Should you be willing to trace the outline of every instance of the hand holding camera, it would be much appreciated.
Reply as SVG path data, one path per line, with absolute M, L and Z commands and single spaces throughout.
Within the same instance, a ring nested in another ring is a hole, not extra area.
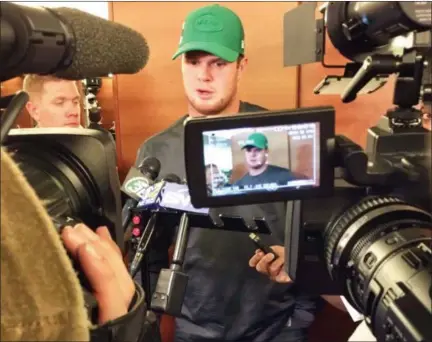
M 135 292 L 135 286 L 122 259 L 120 249 L 112 239 L 107 227 L 99 227 L 95 232 L 83 224 L 78 224 L 73 228 L 67 225 L 62 231 L 61 236 L 66 248 L 79 263 L 93 290 L 93 294 L 98 302 L 99 312 L 99 322 L 100 326 L 110 320 L 114 320 L 126 314 Z

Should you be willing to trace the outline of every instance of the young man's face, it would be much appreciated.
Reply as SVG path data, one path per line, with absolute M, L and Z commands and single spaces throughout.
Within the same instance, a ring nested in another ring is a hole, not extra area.
M 268 153 L 266 149 L 261 149 L 254 147 L 247 147 L 243 150 L 245 151 L 246 162 L 249 168 L 254 169 L 260 169 L 267 161 L 267 153 Z
M 37 121 L 39 127 L 71 127 L 76 128 L 80 126 L 81 111 L 80 100 L 80 95 L 75 82 L 74 81 L 60 80 L 51 80 L 44 82 L 42 90 L 40 94 L 36 95 L 28 109 L 33 118 Z
M 184 88 L 189 104 L 194 108 L 196 112 L 202 115 L 214 115 L 223 112 L 232 102 L 236 96 L 238 83 L 246 61 L 244 59 L 230 63 L 216 56 L 202 52 L 189 52 L 184 55 L 182 59 L 182 69 Z

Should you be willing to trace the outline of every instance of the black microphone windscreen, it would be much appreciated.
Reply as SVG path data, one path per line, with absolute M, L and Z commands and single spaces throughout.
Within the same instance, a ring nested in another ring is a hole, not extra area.
M 152 179 L 156 179 L 159 174 L 161 168 L 161 164 L 159 160 L 157 158 L 153 157 L 147 157 L 139 164 L 138 168 L 142 174 L 150 174 L 150 175 Z
M 116 74 L 134 74 L 141 70 L 147 63 L 149 56 L 149 48 L 146 41 L 141 34 L 125 26 L 96 16 L 76 9 L 66 8 L 62 7 L 49 9 L 59 16 L 61 20 L 65 23 L 72 29 L 74 37 L 74 54 L 72 64 L 64 70 L 56 72 L 56 76 L 62 78 L 72 80 L 79 80 L 92 77 L 101 77 L 108 76 L 109 73 Z

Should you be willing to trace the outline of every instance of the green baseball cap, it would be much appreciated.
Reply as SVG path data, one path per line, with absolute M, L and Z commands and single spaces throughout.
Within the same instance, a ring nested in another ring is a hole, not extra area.
M 187 17 L 183 25 L 183 30 L 178 49 L 171 59 L 174 59 L 185 52 L 194 51 L 204 51 L 230 62 L 236 61 L 240 54 L 244 54 L 244 32 L 242 23 L 239 17 L 231 10 L 217 4 L 203 7 L 193 11 Z
M 255 147 L 261 149 L 267 149 L 268 147 L 268 140 L 267 138 L 264 134 L 260 133 L 252 133 L 252 134 L 248 136 L 247 140 L 243 143 L 241 148 L 243 149 L 247 147 Z

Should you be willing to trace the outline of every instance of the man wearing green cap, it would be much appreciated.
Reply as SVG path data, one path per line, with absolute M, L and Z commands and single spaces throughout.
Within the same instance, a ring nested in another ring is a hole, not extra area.
M 194 117 L 205 115 L 213 115 L 263 109 L 255 106 L 242 105 L 238 97 L 237 87 L 243 72 L 247 64 L 247 59 L 244 54 L 244 33 L 241 21 L 235 13 L 224 7 L 217 5 L 211 5 L 194 11 L 188 15 L 184 24 L 179 46 L 172 59 L 182 56 L 182 70 L 184 87 L 188 101 L 189 115 Z
M 183 302 L 181 317 L 176 319 L 175 342 L 222 342 L 226 341 L 249 342 L 300 342 L 305 340 L 305 328 L 312 322 L 315 301 L 297 301 L 294 294 L 297 290 L 294 284 L 282 284 L 273 282 L 249 266 L 249 259 L 254 255 L 255 246 L 245 233 L 205 229 L 190 229 L 183 270 L 188 274 L 188 283 Z M 162 165 L 160 174 L 174 173 L 185 179 L 184 152 L 184 121 L 189 117 L 263 111 L 265 108 L 241 101 L 238 92 L 238 85 L 247 64 L 243 26 L 238 16 L 228 8 L 218 5 L 209 5 L 191 12 L 185 20 L 178 49 L 172 58 L 181 57 L 181 67 L 185 92 L 188 105 L 188 115 L 179 120 L 166 130 L 152 137 L 141 146 L 137 156 L 136 166 L 147 156 L 157 157 Z M 285 203 L 266 204 L 212 209 L 212 215 L 224 214 L 243 217 L 247 221 L 259 216 L 265 218 L 273 233 L 269 236 L 263 236 L 261 240 L 270 245 L 283 245 L 286 208 Z M 154 287 L 161 267 L 168 267 L 168 248 L 174 241 L 174 236 L 167 236 L 156 240 L 149 254 L 147 270 L 150 274 L 150 281 Z M 158 229 L 162 235 L 168 235 L 168 229 Z
M 268 165 L 268 138 L 262 133 L 256 132 L 249 135 L 246 141 L 243 142 L 241 147 L 245 154 L 245 161 L 248 172 L 240 179 L 233 184 L 237 186 L 252 186 L 273 183 L 280 185 L 285 185 L 290 181 L 297 179 L 288 169 L 273 165 Z

